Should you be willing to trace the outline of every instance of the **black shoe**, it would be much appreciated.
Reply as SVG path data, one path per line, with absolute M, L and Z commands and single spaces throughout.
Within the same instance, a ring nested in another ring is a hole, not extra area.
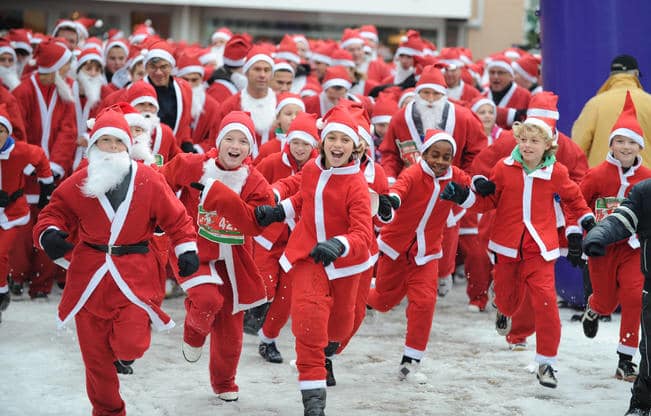
M 244 317 L 244 322 L 243 327 L 244 333 L 251 335 L 257 335 L 263 324 L 267 313 L 271 303 L 266 303 L 246 311 Z
M 317 389 L 301 390 L 302 397 L 302 401 L 304 406 L 304 416 L 325 416 L 324 410 L 326 405 L 326 389 L 324 388 Z
M 497 310 L 496 313 L 495 327 L 498 334 L 502 336 L 506 336 L 510 332 L 512 324 L 511 319 Z
M 634 382 L 638 374 L 637 365 L 630 360 L 620 359 L 618 365 L 615 376 L 617 379 L 626 381 L 630 382 Z
M 118 374 L 126 374 L 128 375 L 133 374 L 133 369 L 131 366 L 134 362 L 136 360 L 117 360 L 113 363 L 116 368 Z
M 58 281 L 60 282 L 56 282 L 57 287 L 62 290 L 65 288 L 65 281 Z
M 49 299 L 48 298 L 48 294 L 44 292 L 40 291 L 38 292 L 37 292 L 32 295 L 30 294 L 31 299 L 34 300 L 40 299 L 45 300 Z
M 336 380 L 334 376 L 333 369 L 332 360 L 331 360 L 327 358 L 325 359 L 326 377 L 326 384 L 329 388 L 336 385 Z
M 590 338 L 594 338 L 598 332 L 599 320 L 599 315 L 591 309 L 589 305 L 587 305 L 582 317 L 582 321 L 583 331 L 586 337 Z
M 259 354 L 267 361 L 271 363 L 282 363 L 283 359 L 281 354 L 278 350 L 276 346 L 275 342 L 269 343 L 261 342 L 259 345 Z
M 558 382 L 555 375 L 555 371 L 550 364 L 540 364 L 538 369 L 537 378 L 542 386 L 552 388 L 556 388 Z
M 9 292 L 4 292 L 6 293 L 0 293 L 0 311 L 3 311 L 7 309 L 9 305 L 11 298 L 10 300 L 10 296 Z
M 16 297 L 18 297 L 22 296 L 23 292 L 23 283 L 21 282 L 15 282 L 12 278 L 8 278 L 9 287 L 10 293 Z

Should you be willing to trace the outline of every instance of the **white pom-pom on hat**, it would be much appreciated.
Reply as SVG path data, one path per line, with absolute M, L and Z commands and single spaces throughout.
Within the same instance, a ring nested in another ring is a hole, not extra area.
M 95 124 L 96 119 L 94 118 L 89 118 L 86 123 L 88 129 L 92 130 Z

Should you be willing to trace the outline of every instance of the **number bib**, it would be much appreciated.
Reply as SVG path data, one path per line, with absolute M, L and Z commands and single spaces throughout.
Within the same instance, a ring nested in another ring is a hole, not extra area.
M 406 168 L 419 162 L 421 154 L 418 149 L 418 146 L 415 141 L 411 140 L 402 142 L 396 139 L 396 144 L 399 150 L 401 158 Z
M 595 203 L 595 213 L 596 221 L 598 222 L 604 219 L 608 215 L 614 212 L 617 207 L 623 202 L 624 198 L 612 197 L 604 197 L 602 198 L 598 198 Z
M 245 243 L 245 239 L 243 234 L 227 221 L 229 220 L 214 211 L 205 211 L 201 204 L 198 207 L 198 212 L 197 223 L 199 227 L 198 234 L 202 237 L 212 242 L 233 245 L 241 245 Z
M 155 156 L 154 154 L 154 162 L 156 166 L 161 167 L 163 166 L 164 162 L 164 157 L 161 155 L 160 154 L 156 154 Z

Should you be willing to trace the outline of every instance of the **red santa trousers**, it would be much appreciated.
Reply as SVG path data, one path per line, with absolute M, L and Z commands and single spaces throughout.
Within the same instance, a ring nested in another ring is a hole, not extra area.
M 341 342 L 349 335 L 352 329 L 354 318 L 355 299 L 359 282 L 359 274 L 333 280 L 329 280 L 323 266 L 315 263 L 310 259 L 296 262 L 288 273 L 291 277 L 293 286 L 291 307 L 292 325 L 292 330 L 296 340 L 296 350 L 297 356 L 296 363 L 299 374 L 299 384 L 301 390 L 325 387 L 326 372 L 325 367 L 325 355 L 324 348 L 331 342 Z
M 152 251 L 156 256 L 158 267 L 158 276 L 160 283 L 160 290 L 159 295 L 161 300 L 160 305 L 165 296 L 165 287 L 168 276 L 168 265 L 170 256 L 169 255 L 171 244 L 171 242 L 168 236 L 164 234 L 160 235 L 155 234 L 151 240 L 150 246 Z
M 444 227 L 442 245 L 443 257 L 438 260 L 438 277 L 442 278 L 450 276 L 454 273 L 456 266 L 456 257 L 459 240 L 459 232 L 460 226 L 458 222 L 454 227 Z
M 531 301 L 531 297 L 529 291 L 525 291 L 525 298 L 520 307 L 512 317 L 512 324 L 510 332 L 507 334 L 506 338 L 507 342 L 511 344 L 526 343 L 527 338 L 535 333 L 535 312 Z
M 368 305 L 381 312 L 388 311 L 400 303 L 406 294 L 408 301 L 406 310 L 407 324 L 405 351 L 411 351 L 410 358 L 421 359 L 426 348 L 430 333 L 437 297 L 437 288 L 438 260 L 433 260 L 421 266 L 416 265 L 408 256 L 400 255 L 397 260 L 391 260 L 388 256 L 384 255 L 379 258 L 375 288 L 371 289 L 368 298 Z
M 232 288 L 229 281 L 225 280 L 223 285 L 207 284 L 202 284 L 189 289 L 185 304 L 187 311 L 184 329 L 184 341 L 193 346 L 198 347 L 204 345 L 207 334 L 211 334 L 209 368 L 212 388 L 215 393 L 236 392 L 240 390 L 235 382 L 236 374 L 242 348 L 243 335 L 242 331 L 244 312 L 232 313 L 233 303 Z M 227 272 L 223 261 L 218 261 L 215 265 L 219 276 L 227 276 Z
M 466 290 L 470 303 L 478 306 L 481 310 L 485 309 L 488 298 L 488 290 L 490 283 L 490 274 L 492 266 L 487 253 L 488 240 L 482 240 L 479 235 L 475 234 L 459 235 L 459 249 L 463 253 L 467 286 Z
M 274 294 L 275 296 L 272 301 L 261 329 L 261 334 L 266 343 L 269 340 L 275 340 L 279 335 L 281 330 L 285 326 L 289 319 L 291 308 L 292 288 L 291 275 L 281 271 L 277 280 L 277 287 Z M 260 272 L 263 273 L 262 267 Z M 265 279 L 265 281 L 270 279 Z
M 279 260 L 284 250 L 284 244 L 278 247 L 274 245 L 271 250 L 267 250 L 254 241 L 253 246 L 254 260 L 259 270 L 264 282 L 268 299 L 275 299 L 277 287 L 278 287 L 282 270 L 279 263 Z
M 342 352 L 359 329 L 365 317 L 371 282 L 372 280 L 375 268 L 371 267 L 370 269 L 360 274 L 360 278 L 355 305 L 353 328 L 350 334 L 343 340 L 341 342 L 336 352 L 338 354 Z
M 106 275 L 83 307 L 75 317 L 77 331 L 80 348 L 86 371 L 86 383 L 87 393 L 93 407 L 93 416 L 126 415 L 125 405 L 119 393 L 119 382 L 117 373 L 113 362 L 117 360 L 134 360 L 140 358 L 149 347 L 151 336 L 149 317 L 145 311 L 131 302 L 124 296 L 111 277 Z
M 536 256 L 528 259 L 516 261 L 502 261 L 501 257 L 495 265 L 494 285 L 495 295 L 495 303 L 500 312 L 509 317 L 513 317 L 526 301 L 526 290 L 529 293 L 535 316 L 536 348 L 536 362 L 554 364 L 556 358 L 560 341 L 561 328 L 554 281 L 554 261 L 547 261 L 540 256 Z
M 9 272 L 9 254 L 10 250 L 14 249 L 15 238 L 19 230 L 15 227 L 5 230 L 0 227 L 0 293 L 5 293 L 8 291 L 7 276 Z
M 642 292 L 644 284 L 644 277 L 640 269 L 640 249 L 632 249 L 626 242 L 608 246 L 605 257 L 591 257 L 588 262 L 590 276 L 593 292 L 588 301 L 590 308 L 601 315 L 609 315 L 616 309 L 617 305 L 621 305 L 620 337 L 618 351 L 625 354 L 634 355 L 637 349 L 638 344 L 642 302 Z

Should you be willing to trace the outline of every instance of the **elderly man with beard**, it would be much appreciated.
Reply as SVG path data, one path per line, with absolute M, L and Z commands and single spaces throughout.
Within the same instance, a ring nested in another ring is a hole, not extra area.
M 219 122 L 232 111 L 242 111 L 249 112 L 255 127 L 255 140 L 252 146 L 251 153 L 252 157 L 256 158 L 261 145 L 268 141 L 271 128 L 275 119 L 276 95 L 270 87 L 274 62 L 267 50 L 259 46 L 254 46 L 248 53 L 243 69 L 247 79 L 247 87 L 222 103 Z M 210 137 L 217 137 L 218 132 L 213 129 Z
M 19 29 L 10 29 L 7 35 L 7 37 L 16 53 L 17 74 L 21 77 L 24 73 L 23 71 L 32 57 L 33 49 L 30 43 L 30 32 L 26 29 L 23 28 Z
M 131 160 L 128 153 L 132 145 L 130 131 L 123 114 L 109 107 L 99 115 L 89 138 L 88 167 L 77 172 L 61 184 L 53 194 L 50 203 L 41 213 L 33 232 L 34 241 L 55 261 L 73 249 L 67 276 L 68 280 L 58 309 L 58 322 L 61 327 L 74 318 L 81 351 L 86 370 L 87 393 L 96 415 L 126 415 L 125 404 L 119 393 L 118 372 L 130 374 L 133 360 L 140 358 L 149 347 L 151 336 L 150 324 L 157 330 L 171 329 L 175 323 L 160 307 L 160 281 L 152 273 L 157 267 L 155 254 L 147 247 L 158 224 L 172 241 L 178 260 L 179 274 L 185 276 L 195 273 L 199 265 L 194 227 L 182 204 L 170 190 L 162 176 L 150 168 Z M 78 224 L 79 242 L 75 247 L 66 240 L 72 224 Z
M 246 87 L 247 83 L 247 79 L 243 73 L 243 67 L 246 61 L 246 56 L 252 45 L 250 41 L 247 37 L 240 35 L 235 35 L 226 43 L 223 54 L 223 64 L 216 69 L 208 80 L 209 87 L 206 92 L 216 100 L 220 104 Z
M 54 38 L 47 38 L 40 43 L 35 52 L 37 71 L 22 80 L 20 84 L 13 92 L 21 109 L 25 125 L 31 127 L 27 131 L 27 142 L 41 147 L 50 161 L 50 166 L 56 180 L 61 179 L 71 172 L 77 143 L 77 133 L 74 104 L 71 89 L 65 78 L 71 64 L 72 53 L 64 44 Z M 31 278 L 30 293 L 31 298 L 44 298 L 50 292 L 58 267 L 54 265 L 41 253 L 34 253 L 31 237 L 32 224 L 28 224 L 20 232 L 17 238 L 16 251 L 11 260 L 14 271 L 13 276 L 17 283 Z M 32 217 L 36 219 L 38 211 L 39 188 L 35 178 L 29 178 L 25 188 L 25 193 L 32 210 Z
M 10 92 L 20 83 L 17 66 L 17 56 L 15 51 L 7 39 L 0 37 L 0 103 L 6 103 L 9 114 L 14 116 L 15 120 L 13 124 L 13 137 L 20 141 L 26 141 L 26 135 L 21 111 L 16 99 Z

